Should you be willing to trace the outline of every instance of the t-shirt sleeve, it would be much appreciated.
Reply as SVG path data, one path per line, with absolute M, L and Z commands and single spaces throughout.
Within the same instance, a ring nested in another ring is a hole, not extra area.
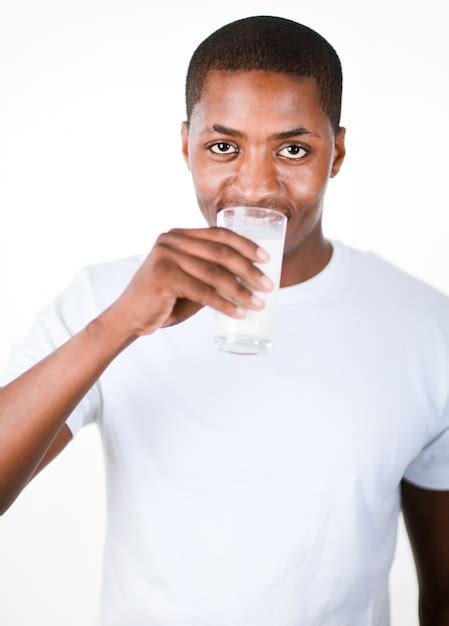
M 417 455 L 408 466 L 404 474 L 404 479 L 420 487 L 435 490 L 449 490 L 449 298 L 440 293 L 437 301 L 438 305 L 435 309 L 438 313 L 434 336 L 436 348 L 431 359 L 432 377 L 437 383 L 436 388 L 439 389 L 438 402 L 435 398 L 434 406 L 440 406 L 438 424 L 431 436 Z
M 425 445 L 418 455 L 407 468 L 404 474 L 404 479 L 420 487 L 436 490 L 449 490 L 449 425 L 446 425 L 436 438 Z M 445 423 L 448 424 L 449 420 L 449 415 L 446 415 Z
M 8 365 L 6 370 L 0 373 L 0 386 L 4 386 L 29 369 L 71 338 L 97 316 L 89 276 L 89 271 L 87 267 L 77 271 L 65 289 L 56 296 L 45 309 L 37 315 L 23 340 L 14 342 L 10 349 Z M 75 436 L 82 427 L 93 422 L 99 417 L 102 405 L 100 385 L 98 380 L 84 396 L 66 420 L 67 425 Z

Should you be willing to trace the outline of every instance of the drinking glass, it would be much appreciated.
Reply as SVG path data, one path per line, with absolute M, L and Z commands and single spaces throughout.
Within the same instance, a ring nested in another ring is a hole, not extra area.
M 248 355 L 253 354 L 264 354 L 271 351 L 277 290 L 279 288 L 287 223 L 287 217 L 278 211 L 259 207 L 238 206 L 223 209 L 217 213 L 217 226 L 227 228 L 255 242 L 269 254 L 270 258 L 268 262 L 254 264 L 273 281 L 275 287 L 269 292 L 256 290 L 240 277 L 236 277 L 238 281 L 266 303 L 262 310 L 246 310 L 246 317 L 239 319 L 234 318 L 219 311 L 215 311 L 216 319 L 216 328 L 214 344 L 218 350 L 236 354 Z M 223 293 L 219 294 L 229 300 Z

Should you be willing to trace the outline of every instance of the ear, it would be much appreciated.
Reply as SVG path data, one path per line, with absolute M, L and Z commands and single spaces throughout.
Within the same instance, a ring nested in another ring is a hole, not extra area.
M 335 138 L 334 155 L 331 171 L 330 178 L 334 177 L 339 171 L 344 159 L 346 150 L 345 149 L 345 138 L 346 128 L 340 126 Z
M 189 125 L 187 121 L 183 121 L 181 129 L 182 143 L 182 153 L 188 168 L 190 171 L 189 156 Z

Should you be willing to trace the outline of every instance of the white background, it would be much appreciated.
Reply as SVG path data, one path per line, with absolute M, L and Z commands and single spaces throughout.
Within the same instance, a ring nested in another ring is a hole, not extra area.
M 447 176 L 449 129 L 447 10 L 444 2 L 379 1 L 370 4 L 351 0 L 310 0 L 283 2 L 199 2 L 189 5 L 135 1 L 76 0 L 3 1 L 0 6 L 0 160 L 1 182 L 0 270 L 1 290 L 0 369 L 5 369 L 11 342 L 21 340 L 36 314 L 54 298 L 80 266 L 148 251 L 159 233 L 172 227 L 207 226 L 197 207 L 190 178 L 180 153 L 180 125 L 184 117 L 184 83 L 188 62 L 196 46 L 215 29 L 232 20 L 261 13 L 292 18 L 319 31 L 336 49 L 343 64 L 344 82 L 342 125 L 347 127 L 347 158 L 338 177 L 329 183 L 324 220 L 325 234 L 358 248 L 373 250 L 412 274 L 449 293 L 449 276 Z M 104 472 L 100 440 L 95 426 L 89 426 L 29 485 L 0 521 L 0 623 L 9 626 L 86 626 L 96 616 L 105 523 Z M 396 557 L 391 576 L 392 626 L 417 626 L 417 588 L 412 558 L 401 519 Z

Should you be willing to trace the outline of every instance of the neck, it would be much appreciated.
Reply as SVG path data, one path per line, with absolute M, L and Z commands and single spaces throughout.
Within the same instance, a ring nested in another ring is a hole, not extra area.
M 284 255 L 281 275 L 280 288 L 296 285 L 311 278 L 323 270 L 330 260 L 332 255 L 332 244 L 324 238 L 320 227 L 315 233 L 313 232 L 293 250 L 290 253 L 286 245 L 286 252 Z

